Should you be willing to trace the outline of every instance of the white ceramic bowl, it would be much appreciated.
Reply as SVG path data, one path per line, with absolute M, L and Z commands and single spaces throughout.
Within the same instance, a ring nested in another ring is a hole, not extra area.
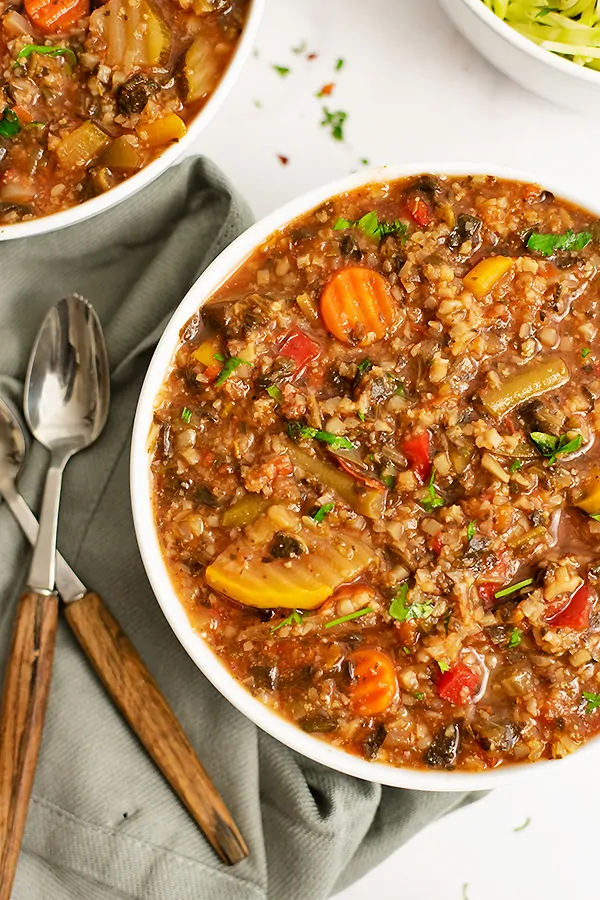
M 394 767 L 381 763 L 367 761 L 337 748 L 314 736 L 306 733 L 265 706 L 237 682 L 192 626 L 175 591 L 165 564 L 155 528 L 151 491 L 148 437 L 152 423 L 155 400 L 171 366 L 183 326 L 239 268 L 258 246 L 274 232 L 285 227 L 296 218 L 318 207 L 329 198 L 371 183 L 378 183 L 427 172 L 455 175 L 474 174 L 491 174 L 518 181 L 535 182 L 535 178 L 523 172 L 478 164 L 442 162 L 424 165 L 401 165 L 363 172 L 313 191 L 285 205 L 250 228 L 229 246 L 206 270 L 195 283 L 171 318 L 152 358 L 139 399 L 133 431 L 130 474 L 132 507 L 136 533 L 144 565 L 155 594 L 170 625 L 187 652 L 208 679 L 237 709 L 268 733 L 296 751 L 335 770 L 369 781 L 410 789 L 455 791 L 487 789 L 556 771 L 557 766 L 563 771 L 600 741 L 590 742 L 574 756 L 558 762 L 543 761 L 533 764 L 518 764 L 480 773 L 433 771 Z M 544 187 L 586 208 L 586 196 L 567 195 L 560 186 L 545 183 Z
M 265 0 L 250 0 L 245 26 L 229 64 L 218 85 L 206 104 L 190 124 L 184 137 L 164 151 L 154 160 L 135 174 L 105 193 L 76 206 L 51 215 L 24 222 L 0 226 L 0 241 L 27 237 L 55 231 L 84 221 L 120 203 L 151 182 L 181 157 L 195 142 L 235 84 L 253 45 L 264 6 Z
M 476 49 L 499 69 L 524 87 L 537 93 L 545 98 L 577 111 L 589 114 L 598 114 L 600 110 L 600 72 L 577 65 L 540 47 L 519 33 L 489 10 L 481 0 L 440 0 L 441 5 L 460 32 Z

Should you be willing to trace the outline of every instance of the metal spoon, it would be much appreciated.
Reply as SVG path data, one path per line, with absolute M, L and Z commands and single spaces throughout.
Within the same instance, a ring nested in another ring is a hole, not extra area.
M 65 618 L 108 692 L 149 754 L 200 827 L 221 859 L 230 866 L 248 856 L 248 849 L 231 815 L 188 740 L 180 724 L 133 645 L 97 594 L 90 593 L 61 555 L 56 553 L 56 585 L 64 603 Z M 0 491 L 29 541 L 35 545 L 39 524 L 15 485 L 25 451 L 25 440 L 18 422 L 6 404 L 0 398 Z
M 51 676 L 58 611 L 58 598 L 55 589 L 56 563 L 56 543 L 62 474 L 69 458 L 96 440 L 105 425 L 109 404 L 108 360 L 100 324 L 92 307 L 83 299 L 74 295 L 61 301 L 48 312 L 34 345 L 26 377 L 24 404 L 27 421 L 35 438 L 50 451 L 51 457 L 43 498 L 39 532 L 28 578 L 28 588 L 19 602 L 4 684 L 0 725 L 0 900 L 9 900 L 25 823 L 41 738 Z

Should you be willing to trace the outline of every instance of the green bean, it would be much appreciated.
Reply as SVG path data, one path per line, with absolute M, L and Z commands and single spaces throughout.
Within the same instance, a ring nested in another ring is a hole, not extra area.
M 564 361 L 559 358 L 553 358 L 524 367 L 520 372 L 509 378 L 497 388 L 486 388 L 481 393 L 481 400 L 486 409 L 496 417 L 501 418 L 515 407 L 532 399 L 550 390 L 561 387 L 569 381 L 569 371 Z

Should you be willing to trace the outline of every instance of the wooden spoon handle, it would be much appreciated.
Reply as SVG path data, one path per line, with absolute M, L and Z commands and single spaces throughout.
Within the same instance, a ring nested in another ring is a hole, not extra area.
M 200 827 L 215 850 L 224 862 L 231 865 L 248 856 L 248 849 L 234 821 L 212 782 L 201 764 L 175 716 L 133 645 L 97 594 L 89 593 L 82 598 L 65 606 L 65 616 L 77 639 L 114 701 L 149 754 Z
M 0 714 L 0 900 L 9 900 L 17 864 L 41 738 L 50 685 L 58 614 L 58 599 L 56 594 L 42 595 L 29 591 L 21 597 L 18 607 L 3 689 L 2 710 Z

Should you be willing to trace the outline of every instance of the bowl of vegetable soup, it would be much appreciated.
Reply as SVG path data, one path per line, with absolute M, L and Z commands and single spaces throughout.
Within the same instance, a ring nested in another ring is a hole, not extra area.
M 594 0 L 575 2 L 568 0 L 538 0 L 440 0 L 441 6 L 464 37 L 498 69 L 524 87 L 551 101 L 585 114 L 596 114 L 600 109 L 600 10 Z
M 131 494 L 136 533 L 149 580 L 172 629 L 207 678 L 244 714 L 275 738 L 320 763 L 367 780 L 416 789 L 482 789 L 565 767 L 595 746 L 600 724 L 600 464 L 595 435 L 600 426 L 600 361 L 598 357 L 600 238 L 597 215 L 558 186 L 542 187 L 522 173 L 485 166 L 442 164 L 427 167 L 395 166 L 358 174 L 289 203 L 241 235 L 201 276 L 172 317 L 152 359 L 140 397 L 131 452 Z
M 89 0 L 24 0 L 3 11 L 0 48 L 3 60 L 2 99 L 0 110 L 0 239 L 18 238 L 47 232 L 80 222 L 124 200 L 158 176 L 192 146 L 233 85 L 252 46 L 264 0 L 111 0 L 90 5 Z

